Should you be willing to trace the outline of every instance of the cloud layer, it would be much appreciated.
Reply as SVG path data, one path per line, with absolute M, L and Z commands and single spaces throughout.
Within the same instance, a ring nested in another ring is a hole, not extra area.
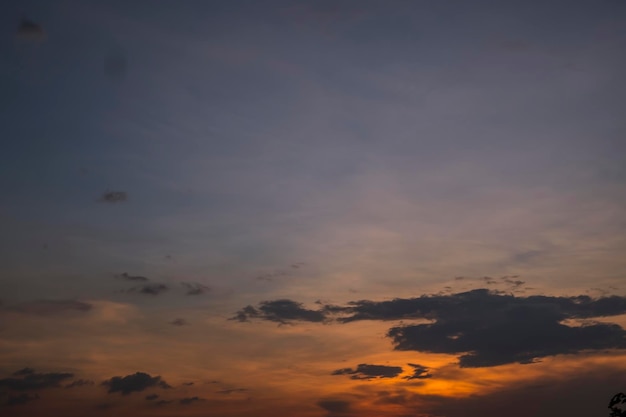
M 431 320 L 430 323 L 404 324 L 391 327 L 387 334 L 396 350 L 453 354 L 458 355 L 460 367 L 487 367 L 513 363 L 528 364 L 547 356 L 575 353 L 587 350 L 626 349 L 626 332 L 620 325 L 595 322 L 589 319 L 600 317 L 613 316 L 626 313 L 626 297 L 612 296 L 595 299 L 584 295 L 571 297 L 545 296 L 538 295 L 523 297 L 480 289 L 448 295 L 425 295 L 420 297 L 377 302 L 368 300 L 352 301 L 345 306 L 325 305 L 319 310 L 308 310 L 299 303 L 289 300 L 265 301 L 257 308 L 249 306 L 239 311 L 234 318 L 240 321 L 257 319 L 283 323 L 298 321 L 348 323 L 361 320 L 379 320 L 383 321 L 421 319 Z M 365 376 L 358 368 L 337 371 Z M 416 378 L 425 376 L 420 367 L 416 367 Z M 576 324 L 565 324 L 564 320 L 579 320 Z

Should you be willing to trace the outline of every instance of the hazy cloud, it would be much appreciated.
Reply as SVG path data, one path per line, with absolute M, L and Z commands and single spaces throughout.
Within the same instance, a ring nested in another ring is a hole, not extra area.
M 175 326 L 182 326 L 190 324 L 184 319 L 182 318 L 177 318 L 168 323 Z
M 146 277 L 142 276 L 137 276 L 129 275 L 129 274 L 125 272 L 123 273 L 115 276 L 118 278 L 129 281 L 146 281 L 150 280 Z
M 321 400 L 317 402 L 317 405 L 323 409 L 329 412 L 329 414 L 345 414 L 350 412 L 350 401 L 341 400 L 327 399 L 325 400 Z
M 21 394 L 13 395 L 9 395 L 7 399 L 6 404 L 8 406 L 22 405 L 35 400 L 39 399 L 39 396 L 37 394 L 19 393 Z
M 205 399 L 195 396 L 193 397 L 189 397 L 183 398 L 179 400 L 179 404 L 183 405 L 187 405 L 196 402 L 205 401 Z
M 145 398 L 146 400 L 151 401 L 156 399 L 160 397 L 159 396 L 158 394 L 150 394 L 152 395 L 147 395 Z
M 215 393 L 222 394 L 229 394 L 241 392 L 246 392 L 249 390 L 245 388 L 236 388 L 234 389 L 227 389 L 219 391 L 218 391 Z
M 120 392 L 124 395 L 127 395 L 133 392 L 139 392 L 151 387 L 159 387 L 165 389 L 172 387 L 162 380 L 160 376 L 153 377 L 146 373 L 140 372 L 136 372 L 135 374 L 129 375 L 123 377 L 119 376 L 115 376 L 110 379 L 103 382 L 102 385 L 109 387 L 108 393 Z
M 200 295 L 210 291 L 210 287 L 201 284 L 195 283 L 190 283 L 184 282 L 180 284 L 185 287 L 187 290 L 187 295 Z
M 170 290 L 168 286 L 164 284 L 149 284 L 141 286 L 131 288 L 126 292 L 131 293 L 138 293 L 148 295 L 158 295 L 163 292 Z
M 45 39 L 46 35 L 44 30 L 42 26 L 28 19 L 23 18 L 20 23 L 17 30 L 16 34 L 18 38 L 23 39 L 37 41 L 41 41 Z
M 99 200 L 100 202 L 109 203 L 114 203 L 112 204 L 118 203 L 125 202 L 128 200 L 128 196 L 126 192 L 120 191 L 108 191 L 108 190 L 104 192 Z
M 351 375 L 351 379 L 361 379 L 366 380 L 378 378 L 393 378 L 399 375 L 403 371 L 402 367 L 381 365 L 359 364 L 356 369 L 348 368 L 339 369 L 332 372 L 332 375 Z
M 89 386 L 94 385 L 94 381 L 81 379 L 78 379 L 65 386 L 65 388 L 72 388 L 84 386 Z
M 89 312 L 93 307 L 91 304 L 74 300 L 37 300 L 35 301 L 25 302 L 11 307 L 7 307 L 7 310 L 19 312 L 20 313 L 46 316 L 74 312 Z

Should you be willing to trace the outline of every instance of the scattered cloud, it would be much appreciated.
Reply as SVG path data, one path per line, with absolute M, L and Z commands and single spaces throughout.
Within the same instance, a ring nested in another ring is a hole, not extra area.
M 161 406 L 173 403 L 175 401 L 173 400 L 160 400 L 155 403 L 156 406 Z
M 119 376 L 115 376 L 110 379 L 103 382 L 102 385 L 109 387 L 108 393 L 112 393 L 119 392 L 123 395 L 127 395 L 133 392 L 139 392 L 151 387 L 159 387 L 165 389 L 171 388 L 171 386 L 162 380 L 160 376 L 155 376 L 153 377 L 146 373 L 140 372 L 136 372 L 135 374 L 129 375 L 123 377 Z
M 413 368 L 413 374 L 409 376 L 407 376 L 404 378 L 408 380 L 419 379 L 427 379 L 432 377 L 432 376 L 429 372 L 428 368 L 422 365 L 410 363 L 407 364 Z
M 244 388 L 237 388 L 233 389 L 226 389 L 218 391 L 216 392 L 219 394 L 223 394 L 228 395 L 228 394 L 245 392 L 249 391 L 248 389 Z
M 105 203 L 112 203 L 112 204 L 125 202 L 128 200 L 128 196 L 126 192 L 122 191 L 108 191 L 108 190 L 103 193 L 101 197 L 98 201 Z
M 294 321 L 321 322 L 325 320 L 325 315 L 323 311 L 319 310 L 310 310 L 303 308 L 301 303 L 286 299 L 270 301 L 261 302 L 257 308 L 248 306 L 237 312 L 232 319 L 244 322 L 252 318 L 256 318 L 285 324 Z
M 123 273 L 115 276 L 120 279 L 122 279 L 128 281 L 145 281 L 143 282 L 150 280 L 146 277 L 142 276 L 137 276 L 129 275 L 129 274 L 125 272 Z
M 339 369 L 332 372 L 332 375 L 350 375 L 350 379 L 361 380 L 368 380 L 380 378 L 393 378 L 399 375 L 403 371 L 402 367 L 381 365 L 359 364 L 356 369 L 348 368 Z
M 132 293 L 138 293 L 148 295 L 153 295 L 155 296 L 160 294 L 169 290 L 168 286 L 164 284 L 149 284 L 141 286 L 130 288 L 125 292 Z
M 15 391 L 23 391 L 36 390 L 54 387 L 58 387 L 61 382 L 74 376 L 72 373 L 38 373 L 30 368 L 25 368 L 13 373 L 11 377 L 0 379 L 0 388 L 4 388 Z
M 195 396 L 193 397 L 189 397 L 183 398 L 179 400 L 179 404 L 183 405 L 187 405 L 191 404 L 195 402 L 205 401 L 205 399 Z
M 21 313 L 45 316 L 54 315 L 77 312 L 85 313 L 89 311 L 93 308 L 92 304 L 75 300 L 36 300 L 34 301 L 26 302 L 10 307 L 6 307 L 7 310 Z
M 187 295 L 200 295 L 210 291 L 210 287 L 203 285 L 204 284 L 192 283 L 182 282 L 181 285 L 187 289 Z
M 433 353 L 458 354 L 460 367 L 486 367 L 512 363 L 528 364 L 547 356 L 576 353 L 587 350 L 626 349 L 626 331 L 616 324 L 594 322 L 589 320 L 598 317 L 614 316 L 626 313 L 626 297 L 615 296 L 594 298 L 584 295 L 569 297 L 535 295 L 523 297 L 482 288 L 455 294 L 424 295 L 416 298 L 381 301 L 362 300 L 349 302 L 345 306 L 323 305 L 320 310 L 306 310 L 301 304 L 291 300 L 265 301 L 256 307 L 249 306 L 239 311 L 233 319 L 241 321 L 257 319 L 283 323 L 295 321 L 347 323 L 362 320 L 380 320 L 384 321 L 417 319 L 430 320 L 430 323 L 399 325 L 390 328 L 387 335 L 392 341 L 396 350 L 410 350 Z M 499 279 L 515 288 L 523 284 L 515 275 Z M 569 319 L 580 323 L 564 323 Z

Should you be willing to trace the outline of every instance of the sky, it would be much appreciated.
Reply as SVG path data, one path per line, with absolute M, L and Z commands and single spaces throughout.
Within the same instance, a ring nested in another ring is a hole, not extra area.
M 0 262 L 0 414 L 14 416 L 150 416 L 429 417 L 607 415 L 610 398 L 626 388 L 626 88 L 626 3 L 618 0 L 264 1 L 8 1 L 0 4 Z

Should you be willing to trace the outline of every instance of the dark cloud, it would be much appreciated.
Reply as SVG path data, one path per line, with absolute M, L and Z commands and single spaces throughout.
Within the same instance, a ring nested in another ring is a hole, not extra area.
M 156 406 L 161 406 L 173 403 L 175 401 L 173 400 L 160 400 L 155 403 Z
M 181 385 L 190 386 L 194 385 L 194 382 L 186 382 Z
M 150 394 L 152 395 L 147 395 L 145 398 L 146 400 L 151 401 L 156 399 L 160 397 L 159 396 L 158 394 Z
M 45 32 L 42 26 L 28 19 L 23 18 L 20 23 L 17 30 L 16 34 L 18 38 L 27 40 L 40 41 L 45 40 L 46 36 Z
M 90 311 L 93 307 L 91 304 L 74 300 L 37 300 L 19 304 L 11 307 L 7 307 L 7 310 L 26 314 L 30 314 L 46 316 L 53 315 L 76 312 L 81 312 L 81 313 Z
M 309 321 L 314 322 L 331 321 L 346 323 L 361 320 L 387 320 L 429 319 L 430 323 L 403 325 L 392 327 L 386 335 L 392 340 L 396 350 L 412 350 L 424 352 L 454 354 L 459 355 L 461 367 L 485 367 L 513 363 L 532 363 L 543 357 L 556 355 L 577 353 L 586 350 L 626 349 L 626 330 L 615 324 L 599 323 L 588 320 L 598 317 L 612 316 L 626 313 L 626 297 L 615 296 L 594 298 L 584 295 L 569 297 L 535 295 L 523 297 L 484 289 L 452 294 L 425 295 L 416 298 L 379 301 L 362 300 L 350 302 L 345 306 L 324 305 L 320 310 L 305 310 L 300 303 L 289 300 L 266 301 L 256 307 L 249 306 L 239 311 L 233 319 L 243 321 L 258 319 L 283 323 L 293 321 Z M 523 284 L 515 275 L 500 278 L 515 288 Z M 581 322 L 577 324 L 563 322 L 568 319 Z
M 210 287 L 201 284 L 195 283 L 188 283 L 184 282 L 180 284 L 185 287 L 187 290 L 187 295 L 200 295 L 210 291 Z
M 183 398 L 179 400 L 179 404 L 183 405 L 187 405 L 191 404 L 195 402 L 205 401 L 205 399 L 195 396 L 193 397 L 189 397 Z
M 81 379 L 78 379 L 65 386 L 65 388 L 72 388 L 84 386 L 89 386 L 94 385 L 94 381 Z
M 399 375 L 403 371 L 402 367 L 381 365 L 359 364 L 356 369 L 348 368 L 339 369 L 332 372 L 332 375 L 351 375 L 351 379 L 368 380 L 378 378 L 393 378 Z
M 13 373 L 12 377 L 0 379 L 0 388 L 4 388 L 15 391 L 26 391 L 44 389 L 59 386 L 61 382 L 74 376 L 72 373 L 36 373 L 33 369 L 25 368 L 14 373 Z
M 19 393 L 21 394 L 13 395 L 9 395 L 7 399 L 6 404 L 8 406 L 22 405 L 35 400 L 39 399 L 39 396 L 37 394 Z
M 117 278 L 129 281 L 145 281 L 143 282 L 150 280 L 146 277 L 142 276 L 137 276 L 129 275 L 129 274 L 125 272 L 116 276 Z
M 408 380 L 419 379 L 427 379 L 432 377 L 433 376 L 429 373 L 429 369 L 427 367 L 417 364 L 409 363 L 407 364 L 413 368 L 413 374 L 409 376 L 407 376 L 404 378 Z
M 310 310 L 303 308 L 301 303 L 286 299 L 270 301 L 261 302 L 257 308 L 248 306 L 237 312 L 233 320 L 237 320 L 243 322 L 247 321 L 252 318 L 256 318 L 285 324 L 291 321 L 321 322 L 325 320 L 325 315 L 323 311 L 319 310 Z
M 102 195 L 99 201 L 105 203 L 111 203 L 113 204 L 118 203 L 125 202 L 128 200 L 128 196 L 126 192 L 120 191 L 110 191 L 106 190 Z
M 343 400 L 327 399 L 325 400 L 321 400 L 317 402 L 317 405 L 323 409 L 329 412 L 329 414 L 345 414 L 350 412 L 350 402 Z
M 190 324 L 184 319 L 180 318 L 179 318 L 177 318 L 168 323 L 175 326 L 182 326 Z
M 148 295 L 158 295 L 163 292 L 170 290 L 168 286 L 164 284 L 149 284 L 141 286 L 137 287 L 134 287 L 127 290 L 128 293 L 138 293 Z
M 155 376 L 153 377 L 146 373 L 140 372 L 136 372 L 135 374 L 129 375 L 123 377 L 119 376 L 115 376 L 110 379 L 103 382 L 102 385 L 109 387 L 108 393 L 112 393 L 119 392 L 124 395 L 127 395 L 133 392 L 139 392 L 151 387 L 159 387 L 165 389 L 172 387 L 162 380 L 160 376 Z
M 561 322 L 566 319 L 584 318 L 624 313 L 626 309 L 626 299 L 617 297 L 595 300 L 582 296 L 572 298 L 537 296 L 518 298 L 508 295 L 495 294 L 482 290 L 475 290 L 471 292 L 453 295 L 451 300 L 427 300 L 443 302 L 444 306 L 433 307 L 427 303 L 418 303 L 422 309 L 428 305 L 428 317 L 435 319 L 433 323 L 392 327 L 388 333 L 397 350 L 411 350 L 436 353 L 459 354 L 460 367 L 485 367 L 513 363 L 531 363 L 543 357 L 592 349 L 626 348 L 626 332 L 618 324 L 590 323 L 579 326 L 570 326 Z M 454 306 L 444 301 L 456 301 Z

